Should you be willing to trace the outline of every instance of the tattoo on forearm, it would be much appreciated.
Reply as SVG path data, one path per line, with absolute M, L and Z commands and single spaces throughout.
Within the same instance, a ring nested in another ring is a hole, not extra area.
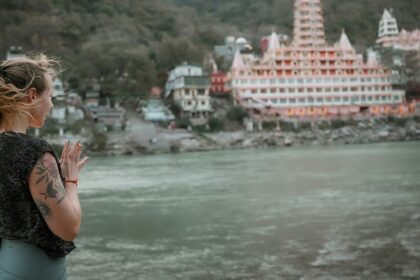
M 51 210 L 49 206 L 45 203 L 41 201 L 37 200 L 38 201 L 35 201 L 40 211 L 42 216 L 45 218 L 49 218 L 51 215 Z
M 35 184 L 38 184 L 45 181 L 46 187 L 45 191 L 40 193 L 40 194 L 44 195 L 45 199 L 52 198 L 57 199 L 57 204 L 61 202 L 65 197 L 66 193 L 61 181 L 60 174 L 59 174 L 57 166 L 46 160 L 40 159 L 35 167 L 36 171 L 36 175 L 39 176 Z

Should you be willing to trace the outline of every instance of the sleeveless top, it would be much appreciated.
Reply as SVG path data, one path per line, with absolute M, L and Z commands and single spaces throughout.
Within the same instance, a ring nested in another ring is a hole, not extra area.
M 44 140 L 30 135 L 8 131 L 0 134 L 0 237 L 5 239 L 14 240 L 19 240 L 24 242 L 33 244 L 44 251 L 47 255 L 53 258 L 62 257 L 71 252 L 75 247 L 74 243 L 63 240 L 51 232 L 34 201 L 29 190 L 28 180 L 31 172 L 38 160 L 47 152 L 51 153 L 56 160 L 59 170 L 61 176 L 60 166 L 56 155 L 48 143 Z

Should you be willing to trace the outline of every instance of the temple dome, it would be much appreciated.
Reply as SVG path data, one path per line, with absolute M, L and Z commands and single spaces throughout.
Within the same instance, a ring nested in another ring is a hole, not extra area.
M 236 39 L 235 43 L 238 44 L 247 44 L 247 40 L 243 37 L 240 37 Z

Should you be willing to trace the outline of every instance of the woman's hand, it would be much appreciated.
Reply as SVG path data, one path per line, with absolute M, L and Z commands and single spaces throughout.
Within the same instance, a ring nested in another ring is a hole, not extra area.
M 78 179 L 79 173 L 80 171 L 86 163 L 89 157 L 85 157 L 81 160 L 80 158 L 82 150 L 82 146 L 79 141 L 72 143 L 66 141 L 64 145 L 63 150 L 61 156 L 60 163 L 62 174 L 65 178 L 73 180 Z

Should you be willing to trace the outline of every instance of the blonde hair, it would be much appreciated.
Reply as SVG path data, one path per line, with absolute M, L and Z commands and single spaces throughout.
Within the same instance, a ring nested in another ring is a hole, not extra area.
M 27 57 L 5 61 L 0 64 L 0 126 L 7 127 L 13 125 L 14 120 L 18 114 L 23 113 L 31 117 L 29 110 L 34 104 L 29 104 L 23 100 L 27 96 L 27 92 L 30 88 L 34 88 L 39 95 L 49 86 L 48 76 L 52 81 L 58 72 L 54 68 L 58 66 L 58 62 L 47 57 L 46 55 L 41 54 L 31 58 Z

